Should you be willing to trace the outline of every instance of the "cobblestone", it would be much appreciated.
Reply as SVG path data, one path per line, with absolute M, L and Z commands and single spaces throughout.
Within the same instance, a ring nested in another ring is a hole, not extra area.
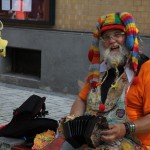
M 46 105 L 46 109 L 49 111 L 49 115 L 45 117 L 58 120 L 62 117 L 68 115 L 71 107 L 75 98 L 75 96 L 73 95 L 64 95 L 62 94 L 49 92 L 36 89 L 27 88 L 13 85 L 8 84 L 0 83 L 0 125 L 3 125 L 8 123 L 11 121 L 13 114 L 13 110 L 20 106 L 28 97 L 34 94 L 38 95 L 42 97 L 46 97 L 46 102 L 45 100 Z

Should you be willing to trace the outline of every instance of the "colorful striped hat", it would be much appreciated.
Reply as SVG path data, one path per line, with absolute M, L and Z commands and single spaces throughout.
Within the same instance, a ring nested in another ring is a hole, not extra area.
M 133 18 L 131 14 L 127 12 L 115 12 L 117 13 L 112 13 L 105 16 L 100 17 L 97 22 L 96 24 L 96 28 L 93 34 L 93 39 L 92 44 L 89 51 L 88 56 L 88 57 L 90 61 L 89 73 L 88 78 L 88 83 L 89 81 L 91 85 L 94 89 L 96 87 L 99 80 L 100 74 L 99 70 L 100 66 L 100 56 L 99 45 L 99 41 L 100 37 L 104 31 L 112 29 L 118 29 L 123 30 L 126 34 L 126 45 L 128 49 L 132 51 L 132 66 L 135 73 L 137 70 L 138 64 L 138 60 L 139 48 L 137 36 L 139 31 L 138 30 L 136 26 Z

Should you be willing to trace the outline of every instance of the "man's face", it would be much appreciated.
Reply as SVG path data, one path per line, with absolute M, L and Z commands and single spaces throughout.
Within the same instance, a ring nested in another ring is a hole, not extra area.
M 117 29 L 113 30 L 109 30 L 104 32 L 102 36 L 103 48 L 103 53 L 104 61 L 109 65 L 107 66 L 111 67 L 117 66 L 124 65 L 129 54 L 129 49 L 128 51 L 126 47 L 125 46 L 125 41 L 126 37 L 124 32 L 120 30 L 115 30 Z

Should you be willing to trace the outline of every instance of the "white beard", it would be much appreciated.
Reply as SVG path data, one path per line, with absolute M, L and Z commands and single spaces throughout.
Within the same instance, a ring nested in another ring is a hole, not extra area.
M 124 46 L 119 45 L 119 51 L 111 51 L 110 48 L 106 49 L 103 50 L 103 56 L 104 60 L 109 68 L 114 68 L 116 66 L 120 66 L 125 65 L 125 64 L 127 60 L 128 55 L 129 57 L 129 50 Z

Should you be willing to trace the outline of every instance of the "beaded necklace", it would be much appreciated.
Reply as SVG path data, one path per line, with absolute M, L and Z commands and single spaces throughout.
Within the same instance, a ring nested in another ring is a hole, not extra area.
M 115 90 L 118 86 L 118 82 L 120 79 L 121 77 L 122 79 L 123 73 L 122 73 L 119 78 L 119 75 L 118 64 L 115 62 L 111 63 L 113 64 L 115 69 L 116 75 L 116 77 L 114 81 L 111 86 L 111 88 L 115 88 Z M 105 79 L 100 80 L 97 84 L 97 86 L 101 86 L 104 82 L 108 76 L 108 70 L 107 68 L 106 75 L 104 78 Z M 130 53 L 128 58 L 125 64 L 124 71 L 127 66 L 127 64 L 128 64 L 131 57 L 131 53 Z

